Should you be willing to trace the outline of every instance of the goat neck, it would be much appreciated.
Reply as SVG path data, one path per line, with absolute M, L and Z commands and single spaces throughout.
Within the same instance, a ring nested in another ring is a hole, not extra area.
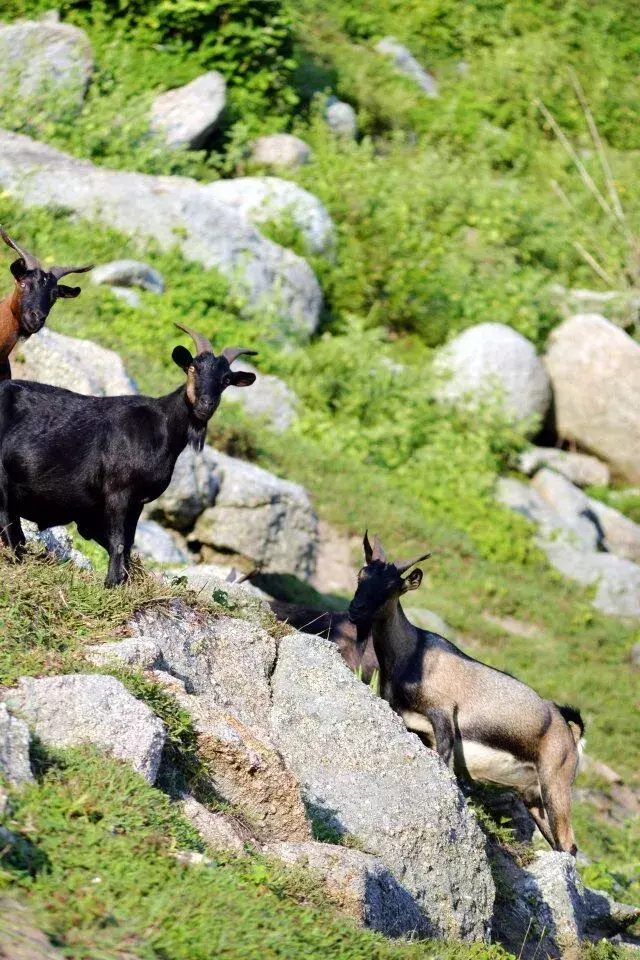
M 409 662 L 414 656 L 419 645 L 418 632 L 415 626 L 407 619 L 397 596 L 392 596 L 375 613 L 372 620 L 372 631 L 374 648 L 383 674 L 389 677 L 399 665 Z
M 167 418 L 168 426 L 169 444 L 171 452 L 176 457 L 184 450 L 192 436 L 194 431 L 202 429 L 201 425 L 196 426 L 186 392 L 186 386 L 183 385 L 171 393 L 159 398 L 158 402 L 162 407 Z

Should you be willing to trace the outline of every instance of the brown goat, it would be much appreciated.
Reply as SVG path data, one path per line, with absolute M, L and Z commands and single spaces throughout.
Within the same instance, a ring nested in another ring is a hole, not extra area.
M 37 258 L 17 245 L 0 225 L 0 235 L 6 244 L 19 254 L 19 258 L 12 263 L 10 269 L 15 281 L 14 290 L 0 302 L 0 381 L 12 378 L 9 356 L 19 340 L 27 338 L 41 329 L 45 322 L 53 305 L 58 298 L 76 298 L 82 290 L 78 287 L 70 287 L 59 283 L 60 279 L 70 273 L 82 273 L 92 269 L 92 265 L 78 267 L 54 266 L 47 272 Z

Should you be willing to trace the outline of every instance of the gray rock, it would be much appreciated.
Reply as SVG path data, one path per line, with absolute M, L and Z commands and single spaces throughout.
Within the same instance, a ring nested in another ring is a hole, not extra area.
M 137 393 L 136 385 L 128 376 L 119 355 L 91 341 L 78 339 L 57 333 L 45 327 L 38 333 L 18 345 L 17 354 L 22 367 L 21 377 L 64 388 L 86 395 L 105 396 L 131 395 Z
M 325 117 L 328 125 L 334 135 L 340 138 L 352 140 L 356 139 L 358 134 L 358 124 L 357 115 L 353 107 L 348 103 L 341 101 L 334 97 L 329 97 L 326 102 L 325 113 Z
M 169 91 L 158 96 L 153 101 L 151 115 L 151 125 L 153 130 L 162 137 L 167 146 L 174 148 L 179 147 L 188 147 L 194 149 L 204 146 L 220 119 L 226 105 L 226 85 L 224 77 L 218 71 L 210 71 L 184 86 Z
M 275 642 L 264 630 L 245 620 L 199 613 L 179 601 L 175 601 L 169 613 L 159 609 L 143 610 L 136 614 L 131 624 L 134 635 L 157 642 L 162 654 L 159 666 L 183 680 L 190 694 L 198 694 L 203 703 L 217 707 L 237 717 L 247 725 L 267 728 L 270 704 L 269 678 L 276 658 Z
M 317 544 L 317 519 L 306 490 L 298 485 L 281 479 L 257 466 L 232 458 L 209 449 L 207 455 L 209 463 L 215 466 L 221 478 L 221 486 L 214 505 L 205 510 L 196 523 L 190 539 L 216 548 L 235 552 L 253 560 L 264 572 L 293 574 L 302 579 L 309 579 L 314 573 Z
M 252 145 L 250 159 L 255 163 L 278 169 L 295 169 L 309 162 L 312 156 L 310 147 L 304 141 L 297 137 L 286 133 L 278 133 L 259 137 Z
M 129 306 L 136 309 L 141 305 L 142 301 L 140 293 L 133 289 L 125 287 L 113 286 L 111 288 L 112 294 L 118 299 L 124 301 Z
M 176 537 L 155 521 L 142 518 L 137 525 L 134 549 L 144 557 L 159 563 L 171 564 L 188 562 L 194 558 L 187 549 L 179 544 Z
M 377 931 L 388 937 L 409 936 L 421 928 L 423 919 L 413 897 L 397 881 L 381 860 L 368 854 L 340 846 L 310 841 L 305 843 L 282 842 L 268 846 L 266 851 L 289 865 L 296 865 L 311 870 L 322 878 L 328 894 L 344 913 L 360 925 Z
M 74 26 L 43 18 L 38 21 L 20 21 L 7 25 L 0 24 L 0 85 L 4 90 L 11 89 L 22 99 L 37 101 L 40 96 L 46 96 L 47 107 L 55 110 L 58 103 L 61 115 L 69 106 L 78 108 L 82 105 L 90 79 L 93 63 L 92 49 L 88 38 L 84 31 Z
M 300 232 L 309 251 L 313 253 L 326 253 L 331 251 L 335 242 L 334 226 L 324 205 L 313 195 L 296 184 L 276 177 L 254 176 L 215 181 L 204 188 L 210 196 L 227 205 L 254 224 L 259 225 L 269 221 L 278 221 L 285 217 L 290 218 Z
M 542 539 L 539 544 L 546 554 L 551 564 L 563 575 L 584 585 L 596 585 L 595 597 L 592 605 L 604 614 L 625 618 L 640 619 L 640 565 L 607 553 L 583 552 L 561 540 L 549 541 Z
M 234 369 L 256 373 L 256 381 L 251 389 L 228 389 L 225 394 L 225 402 L 232 402 L 240 405 L 248 417 L 263 419 L 274 432 L 281 433 L 286 432 L 297 419 L 298 396 L 284 382 L 275 376 L 262 374 L 250 364 L 238 359 L 234 364 Z
M 551 335 L 546 361 L 554 392 L 557 430 L 561 437 L 575 441 L 583 448 L 607 461 L 616 475 L 634 483 L 640 482 L 640 345 L 620 329 L 598 314 L 579 314 L 561 324 Z
M 635 643 L 631 651 L 631 663 L 634 670 L 640 671 L 640 643 Z
M 5 692 L 2 697 L 10 710 L 21 713 L 43 743 L 56 747 L 70 747 L 88 743 L 113 756 L 128 763 L 151 783 L 155 782 L 165 741 L 165 726 L 146 705 L 132 696 L 120 681 L 111 676 L 95 675 L 66 675 L 39 679 L 21 678 L 17 687 Z
M 412 624 L 422 629 L 430 631 L 446 638 L 453 642 L 455 639 L 455 631 L 446 622 L 446 621 L 435 612 L 425 608 L 405 608 L 405 613 Z
M 229 582 L 228 578 L 234 567 L 204 563 L 191 566 L 174 568 L 166 571 L 168 577 L 184 577 L 189 588 L 210 598 L 214 593 L 225 595 L 223 603 L 228 605 L 235 613 L 241 612 L 245 614 L 260 613 L 270 609 L 268 605 L 268 595 L 248 580 L 240 582 Z
M 93 566 L 86 556 L 74 548 L 71 536 L 65 527 L 53 527 L 39 532 L 36 524 L 29 521 L 22 520 L 22 525 L 26 541 L 40 543 L 50 555 L 54 556 L 59 562 L 71 562 L 79 569 L 92 570 Z
M 14 786 L 33 781 L 29 754 L 30 738 L 27 723 L 10 715 L 5 704 L 0 701 L 0 782 L 4 779 Z
M 510 327 L 496 323 L 482 323 L 467 329 L 438 352 L 435 365 L 437 371 L 448 377 L 436 392 L 440 399 L 456 403 L 476 403 L 492 392 L 500 392 L 504 414 L 520 422 L 534 415 L 544 419 L 551 401 L 551 390 L 549 378 L 533 344 Z
M 200 455 L 188 446 L 178 458 L 170 484 L 163 494 L 147 508 L 147 515 L 179 531 L 187 531 L 200 514 L 213 503 L 220 486 L 220 476 L 216 471 L 215 462 L 211 463 L 208 455 L 211 448 L 206 447 Z
M 140 637 L 135 637 L 116 642 L 109 642 L 85 646 L 83 651 L 86 658 L 95 665 L 104 666 L 124 664 L 142 669 L 148 669 L 154 667 L 161 658 L 161 652 L 157 642 Z
M 241 855 L 245 853 L 245 843 L 251 839 L 249 832 L 244 825 L 230 814 L 215 812 L 211 811 L 192 796 L 188 796 L 180 802 L 180 809 L 182 814 L 196 829 L 209 848 L 214 851 L 228 851 Z
M 119 287 L 138 287 L 153 293 L 159 294 L 163 293 L 165 286 L 164 280 L 161 274 L 149 265 L 143 262 L 131 259 L 122 259 L 124 260 L 113 261 L 94 267 L 91 276 L 93 283 Z
M 610 472 L 608 466 L 597 458 L 587 454 L 568 451 L 554 448 L 530 447 L 521 454 L 518 459 L 518 469 L 530 477 L 542 467 L 548 467 L 561 474 L 574 484 L 580 487 L 591 486 L 608 486 L 610 479 Z
M 575 512 L 562 517 L 548 501 L 544 499 L 539 491 L 532 486 L 512 478 L 499 478 L 497 485 L 497 498 L 502 504 L 519 513 L 537 525 L 541 537 L 559 544 L 564 544 L 576 551 L 593 551 L 597 548 L 600 538 L 597 528 L 590 519 Z M 577 493 L 581 493 L 576 488 L 572 488 Z M 561 480 L 565 479 L 555 474 Z
M 398 71 L 409 76 L 428 97 L 436 99 L 439 95 L 438 85 L 435 78 L 422 67 L 406 47 L 395 38 L 390 36 L 382 39 L 375 46 L 375 51 L 393 59 L 394 64 Z
M 198 753 L 204 764 L 209 790 L 241 811 L 243 821 L 247 824 L 248 834 L 261 842 L 284 840 L 311 840 L 311 832 L 298 782 L 280 753 L 263 730 L 244 724 L 236 717 L 205 701 L 203 697 L 175 694 L 179 703 L 190 715 L 197 735 Z
M 473 814 L 466 807 L 455 780 L 435 752 L 427 750 L 385 703 L 354 677 L 331 644 L 319 638 L 297 633 L 282 638 L 272 682 L 272 731 L 278 745 L 300 781 L 315 815 L 343 833 L 355 835 L 369 852 L 379 857 L 397 880 L 414 898 L 422 913 L 420 933 L 449 939 L 478 940 L 488 935 L 495 893 L 484 849 L 484 839 Z
M 575 860 L 568 854 L 553 852 L 536 853 L 532 862 L 522 868 L 517 866 L 505 852 L 495 851 L 494 868 L 500 876 L 493 928 L 493 937 L 525 960 L 533 960 L 534 956 L 570 956 L 572 951 L 579 951 L 584 939 L 598 939 L 624 929 L 640 916 L 640 909 L 618 904 L 605 894 L 584 888 L 576 869 Z
M 306 261 L 263 237 L 247 219 L 212 196 L 207 187 L 187 177 L 156 176 L 110 170 L 72 157 L 22 135 L 0 130 L 0 187 L 8 190 L 26 206 L 61 207 L 83 217 L 105 223 L 139 240 L 152 239 L 163 251 L 178 245 L 186 258 L 217 269 L 228 279 L 233 292 L 253 309 L 269 309 L 275 316 L 274 323 L 280 334 L 303 340 L 316 330 L 323 298 L 316 277 Z

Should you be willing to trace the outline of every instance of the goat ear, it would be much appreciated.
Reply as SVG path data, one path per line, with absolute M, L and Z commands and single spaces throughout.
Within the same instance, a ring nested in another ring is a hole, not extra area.
M 256 379 L 256 375 L 253 373 L 242 371 L 238 371 L 236 372 L 232 372 L 232 376 L 231 385 L 237 387 L 247 387 L 254 383 Z
M 404 586 L 403 589 L 403 593 L 412 590 L 418 589 L 421 585 L 423 577 L 423 572 L 419 569 L 415 569 L 403 581 Z
M 185 371 L 192 365 L 193 359 L 189 351 L 183 346 L 180 345 L 175 347 L 172 353 L 172 359 L 179 367 Z
M 76 298 L 81 294 L 81 287 L 72 287 L 62 284 L 57 284 L 56 288 L 58 297 L 66 299 L 72 299 Z
M 19 282 L 24 278 L 28 271 L 27 267 L 23 259 L 18 259 L 12 263 L 10 267 L 10 270 L 15 280 Z

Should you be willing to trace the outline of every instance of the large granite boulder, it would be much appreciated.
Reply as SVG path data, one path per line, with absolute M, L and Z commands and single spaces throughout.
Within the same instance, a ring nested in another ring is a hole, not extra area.
M 227 278 L 234 293 L 252 308 L 271 311 L 279 334 L 303 340 L 316 330 L 323 298 L 317 279 L 306 261 L 263 237 L 246 217 L 215 197 L 207 186 L 185 177 L 152 175 L 110 170 L 73 157 L 22 135 L 0 130 L 0 187 L 9 191 L 26 206 L 60 207 L 84 218 L 103 222 L 136 239 L 152 240 L 165 250 L 178 245 L 186 258 L 218 270 Z
M 211 71 L 198 77 L 184 86 L 167 91 L 154 99 L 151 112 L 151 127 L 169 147 L 185 147 L 196 149 L 205 145 L 219 121 L 226 105 L 226 85 L 224 77 L 218 71 Z
M 543 467 L 547 467 L 561 474 L 572 483 L 579 487 L 594 486 L 608 486 L 610 479 L 610 472 L 608 466 L 596 457 L 582 453 L 554 448 L 532 446 L 521 453 L 518 459 L 518 469 L 527 475 L 532 476 Z
M 220 477 L 215 468 L 215 451 L 206 446 L 201 454 L 196 453 L 191 447 L 187 447 L 177 459 L 171 482 L 163 494 L 149 505 L 146 512 L 151 518 L 180 531 L 186 531 L 190 529 L 199 515 L 213 503 L 220 487 Z M 211 452 L 213 461 L 208 457 Z
M 606 461 L 617 476 L 633 483 L 640 483 L 640 345 L 619 328 L 598 314 L 579 314 L 562 323 L 551 335 L 545 363 L 553 385 L 557 430 L 561 437 L 575 442 L 581 447 Z
M 14 354 L 21 378 L 49 384 L 86 395 L 105 396 L 131 395 L 137 393 L 136 385 L 127 374 L 122 361 L 118 354 L 91 341 L 78 339 L 57 333 L 45 327 L 36 334 L 18 345 Z
M 249 390 L 241 389 L 225 391 L 225 402 L 237 403 L 249 417 L 265 421 L 272 430 L 278 433 L 284 433 L 290 428 L 297 418 L 298 397 L 284 381 L 275 376 L 263 374 L 249 363 L 239 360 L 234 363 L 234 369 L 254 373 L 256 377 L 255 385 Z
M 485 852 L 485 842 L 474 815 L 466 806 L 455 779 L 435 753 L 426 749 L 415 735 L 408 732 L 398 716 L 351 673 L 331 643 L 318 638 L 296 632 L 281 639 L 272 684 L 271 730 L 279 748 L 301 783 L 314 815 L 341 833 L 355 836 L 369 852 L 377 856 L 415 900 L 422 914 L 417 932 L 447 939 L 481 940 L 488 936 L 495 892 Z

